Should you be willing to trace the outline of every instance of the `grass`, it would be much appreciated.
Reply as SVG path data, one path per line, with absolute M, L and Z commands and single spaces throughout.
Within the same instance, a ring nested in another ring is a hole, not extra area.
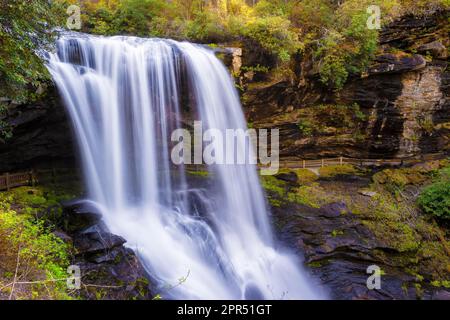
M 69 246 L 52 234 L 50 230 L 44 226 L 43 221 L 35 220 L 28 215 L 18 213 L 10 209 L 7 204 L 3 203 L 0 206 L 0 289 L 0 296 L 16 299 L 71 299 L 66 290 L 66 280 L 60 280 L 68 277 L 66 270 L 69 264 Z M 27 284 L 23 282 L 34 282 Z
M 66 271 L 70 260 L 70 247 L 52 233 L 54 229 L 51 218 L 45 214 L 49 208 L 54 208 L 53 213 L 57 215 L 62 212 L 58 201 L 72 198 L 73 194 L 63 188 L 35 187 L 21 187 L 10 191 L 0 193 L 0 299 L 72 299 L 72 294 L 67 290 L 66 279 L 68 275 Z

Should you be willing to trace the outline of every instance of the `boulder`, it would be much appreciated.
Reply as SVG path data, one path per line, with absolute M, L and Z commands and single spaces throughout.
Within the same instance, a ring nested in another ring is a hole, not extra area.
M 72 242 L 72 237 L 71 237 L 66 233 L 60 230 L 55 230 L 53 233 L 54 235 L 66 243 L 68 243 Z
M 400 73 L 419 70 L 425 68 L 427 63 L 424 57 L 416 54 L 411 56 L 407 55 L 383 54 L 375 58 L 375 62 L 369 69 L 369 75 Z
M 66 231 L 72 234 L 86 229 L 96 224 L 101 220 L 102 216 L 99 210 L 94 203 L 88 201 L 78 200 L 73 200 L 73 201 L 62 203 L 63 209 L 63 213 L 64 227 Z
M 280 180 L 287 182 L 292 185 L 299 185 L 299 179 L 296 173 L 294 172 L 289 172 L 287 173 L 281 173 L 276 175 L 275 177 Z
M 336 202 L 338 203 L 333 203 L 325 205 L 320 208 L 320 213 L 322 216 L 331 218 L 335 217 L 339 217 L 340 215 L 344 213 L 348 213 L 350 211 L 347 206 L 345 202 Z
M 447 59 L 448 57 L 448 51 L 446 47 L 439 41 L 432 41 L 434 42 L 427 43 L 423 45 L 422 45 L 418 48 L 418 52 L 425 54 L 431 54 L 434 58 L 439 59 Z
M 126 241 L 122 237 L 105 232 L 92 232 L 88 233 L 84 233 L 77 235 L 74 239 L 74 245 L 78 255 L 90 255 L 99 253 L 103 253 L 118 247 L 122 246 Z
M 92 256 L 88 259 L 82 256 L 78 256 L 73 263 L 81 268 L 82 288 L 79 293 L 83 299 L 94 300 L 147 300 L 152 299 L 155 295 L 150 284 L 149 277 L 133 250 L 121 246 L 113 249 L 109 252 Z

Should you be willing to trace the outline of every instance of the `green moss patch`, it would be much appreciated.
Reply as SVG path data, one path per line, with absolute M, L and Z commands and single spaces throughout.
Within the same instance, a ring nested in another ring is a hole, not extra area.
M 354 166 L 350 164 L 344 164 L 342 165 L 325 166 L 325 167 L 319 169 L 319 173 L 321 178 L 333 178 L 338 176 L 353 175 L 360 175 L 362 174 L 361 170 L 358 169 Z

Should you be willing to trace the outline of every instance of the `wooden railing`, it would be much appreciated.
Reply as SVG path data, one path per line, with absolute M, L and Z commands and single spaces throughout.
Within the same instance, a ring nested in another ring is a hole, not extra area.
M 57 177 L 63 175 L 63 173 L 72 173 L 78 169 L 58 168 L 53 168 L 51 169 L 47 169 L 31 170 L 23 172 L 11 173 L 6 173 L 0 176 L 0 191 L 8 191 L 13 188 L 24 186 L 33 186 L 38 184 L 44 181 L 49 180 L 53 183 L 57 182 Z
M 280 168 L 291 169 L 297 169 L 301 168 L 310 169 L 315 169 L 328 166 L 350 164 L 361 167 L 380 166 L 391 166 L 410 165 L 426 161 L 445 158 L 447 156 L 440 154 L 429 154 L 418 157 L 397 159 L 357 159 L 341 157 L 339 158 L 327 158 L 316 160 L 285 160 L 280 162 Z M 7 173 L 0 175 L 0 191 L 14 188 L 22 186 L 32 186 L 40 183 L 45 179 L 41 178 L 45 175 L 51 179 L 51 182 L 55 183 L 57 178 L 61 172 L 73 172 L 80 169 L 54 168 L 51 169 L 39 170 L 33 170 L 11 174 Z M 207 170 L 206 165 L 191 165 L 185 167 L 189 170 L 199 171 L 200 170 Z
M 339 157 L 341 158 L 327 158 L 316 160 L 284 160 L 280 161 L 280 167 L 289 169 L 308 168 L 319 168 L 328 166 L 350 164 L 357 166 L 363 167 L 380 166 L 394 166 L 411 165 L 427 161 L 441 159 L 445 158 L 445 155 L 439 154 L 430 154 L 422 156 L 407 158 L 381 159 L 362 159 Z
M 7 173 L 1 176 L 0 177 L 0 190 L 5 190 L 9 191 L 12 188 L 28 185 L 33 185 L 34 178 L 34 174 L 32 170 L 28 172 L 24 172 L 12 174 Z

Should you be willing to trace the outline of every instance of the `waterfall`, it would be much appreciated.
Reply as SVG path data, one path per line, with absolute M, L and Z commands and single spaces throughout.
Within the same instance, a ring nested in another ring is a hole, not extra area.
M 94 201 L 102 211 L 105 223 L 113 233 L 123 236 L 138 255 L 151 277 L 161 288 L 163 297 L 174 299 L 311 299 L 320 298 L 317 287 L 311 284 L 306 273 L 301 270 L 299 259 L 275 241 L 272 234 L 269 215 L 255 165 L 211 165 L 205 186 L 197 186 L 190 182 L 185 166 L 173 166 L 170 157 L 172 131 L 183 126 L 187 121 L 187 114 L 196 120 L 200 120 L 205 128 L 224 130 L 230 128 L 247 128 L 237 93 L 230 75 L 211 50 L 190 43 L 159 39 L 144 39 L 133 37 L 100 37 L 78 34 L 65 34 L 57 41 L 56 52 L 49 54 L 48 68 L 62 96 L 71 119 L 79 147 L 89 200 Z

